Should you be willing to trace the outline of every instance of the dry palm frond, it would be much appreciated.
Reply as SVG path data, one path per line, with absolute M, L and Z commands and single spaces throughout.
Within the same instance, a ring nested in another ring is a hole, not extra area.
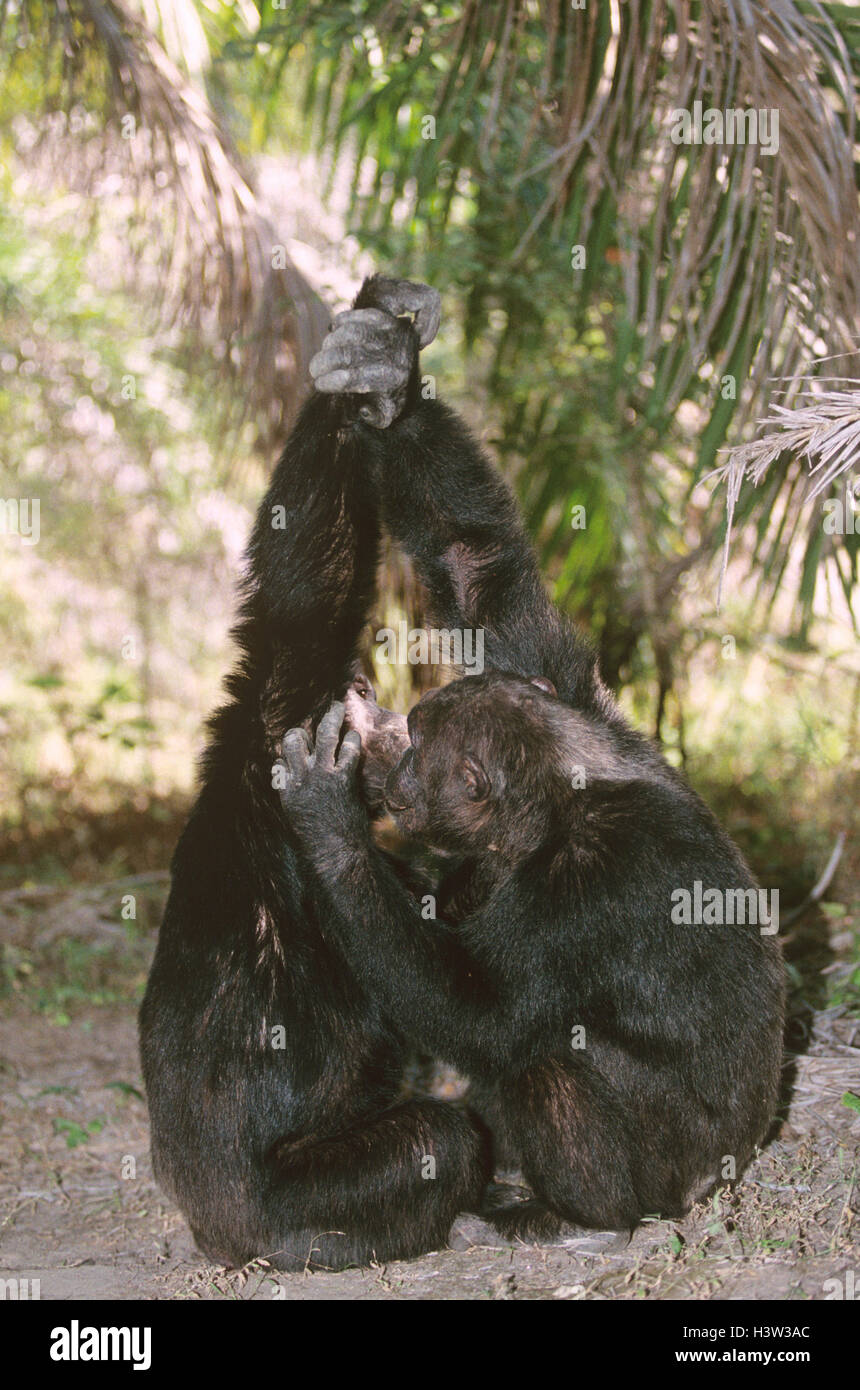
M 721 586 L 727 564 L 734 514 L 744 478 L 758 486 L 773 463 L 782 457 L 808 461 L 811 482 L 808 494 L 810 499 L 828 491 L 839 476 L 860 464 L 860 389 L 824 389 L 818 378 L 798 378 L 794 403 L 790 406 L 772 404 L 770 415 L 758 422 L 765 432 L 757 439 L 735 446 L 715 474 L 727 482 L 727 528 L 720 581 Z
M 90 96 L 94 55 L 107 75 L 108 134 L 132 131 L 132 139 L 114 139 L 90 168 L 93 184 L 112 166 L 120 169 L 135 190 L 147 189 L 148 196 L 140 201 L 144 219 L 163 251 L 161 303 L 166 318 L 196 329 L 217 349 L 226 369 L 239 374 L 248 409 L 267 421 L 270 443 L 278 440 L 297 402 L 305 367 L 325 331 L 329 317 L 326 308 L 292 264 L 231 143 L 215 117 L 204 94 L 169 57 L 153 32 L 118 0 L 63 0 L 53 15 L 45 47 L 48 59 L 61 50 L 65 82 L 59 98 L 68 111 L 73 105 L 80 80 Z M 38 23 L 40 7 L 23 4 L 16 20 L 19 39 Z
M 825 391 L 809 386 L 798 394 L 799 403 L 789 408 L 776 404 L 772 406 L 772 415 L 758 422 L 767 432 L 757 439 L 737 446 L 729 451 L 729 458 L 718 472 L 726 476 L 730 490 L 736 489 L 736 475 L 747 476 L 756 486 L 760 483 L 770 464 L 783 454 L 809 459 L 810 475 L 814 480 L 809 492 L 810 499 L 827 490 L 838 476 L 860 462 L 860 389 L 848 391 Z

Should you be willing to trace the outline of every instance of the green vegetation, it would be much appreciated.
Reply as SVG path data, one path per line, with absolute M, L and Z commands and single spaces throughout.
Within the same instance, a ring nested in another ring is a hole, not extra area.
M 514 0 L 393 7 L 376 0 L 289 5 L 164 0 L 120 12 L 101 0 L 0 3 L 0 303 L 1 497 L 39 499 L 39 542 L 0 536 L 0 794 L 4 839 L 0 886 L 97 881 L 165 867 L 188 800 L 204 718 L 218 699 L 244 539 L 325 317 L 373 262 L 438 283 L 445 293 L 444 330 L 424 366 L 480 431 L 517 489 L 557 602 L 595 634 L 604 672 L 640 726 L 659 735 L 739 838 L 763 880 L 797 902 L 816 877 L 839 829 L 850 830 L 857 797 L 857 562 L 860 530 L 824 531 L 823 497 L 808 499 L 808 458 L 777 450 L 758 486 L 740 489 L 722 608 L 716 609 L 727 489 L 706 477 L 776 404 L 804 405 L 802 377 L 812 374 L 813 408 L 825 411 L 830 377 L 856 378 L 857 357 L 815 361 L 856 345 L 860 272 L 844 247 L 860 244 L 853 101 L 860 51 L 854 7 L 693 5 L 686 44 L 678 45 L 676 5 L 595 7 L 594 21 L 565 5 Z M 783 139 L 772 157 L 743 145 L 673 145 L 666 132 L 679 92 L 697 89 L 709 103 L 780 109 Z M 379 605 L 380 625 L 420 612 L 420 599 L 397 563 L 388 560 Z M 836 935 L 855 921 L 856 852 L 849 840 L 839 877 L 845 919 L 827 918 Z M 822 983 L 828 1001 L 856 1007 L 852 952 Z M 414 672 L 380 671 L 382 698 L 405 706 Z M 63 959 L 62 989 L 100 989 Z M 852 476 L 851 429 L 832 461 Z

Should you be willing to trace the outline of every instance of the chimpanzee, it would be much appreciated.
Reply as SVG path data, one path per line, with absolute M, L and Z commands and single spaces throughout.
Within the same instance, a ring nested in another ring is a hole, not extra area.
M 273 765 L 284 728 L 303 723 L 311 729 L 334 697 L 348 693 L 359 727 L 374 726 L 365 777 L 368 804 L 377 804 L 383 776 L 405 744 L 396 720 L 372 709 L 368 682 L 355 674 L 355 652 L 374 592 L 380 518 L 373 441 L 419 391 L 418 350 L 439 328 L 439 296 L 427 287 L 377 277 L 363 286 L 353 312 L 337 323 L 331 339 L 356 359 L 349 392 L 313 394 L 300 414 L 259 512 L 250 543 L 248 572 L 238 626 L 239 664 L 227 683 L 230 701 L 213 717 L 199 795 L 173 858 L 171 889 L 140 1018 L 142 1062 L 151 1115 L 154 1174 L 183 1210 L 204 1253 L 229 1265 L 264 1256 L 278 1269 L 328 1268 L 415 1255 L 443 1244 L 456 1213 L 477 1208 L 489 1174 L 485 1133 L 466 1113 L 434 1099 L 404 1099 L 401 1088 L 407 1044 L 392 1015 L 360 981 L 332 936 L 329 904 L 273 786 Z
M 784 987 L 780 951 L 769 923 L 683 925 L 674 906 L 681 891 L 747 903 L 755 895 L 749 869 L 709 811 L 653 744 L 630 728 L 600 679 L 591 652 L 549 603 L 511 494 L 456 415 L 411 388 L 398 415 L 370 435 L 368 451 L 386 529 L 412 558 L 440 627 L 485 630 L 485 674 L 466 676 L 424 696 L 409 714 L 410 747 L 385 782 L 384 803 L 406 835 L 437 852 L 445 865 L 433 921 L 375 846 L 354 780 L 361 736 L 342 730 L 343 707 L 336 702 L 319 723 L 315 747 L 303 729 L 285 735 L 283 804 L 324 908 L 327 940 L 343 954 L 368 999 L 413 1043 L 468 1074 L 474 1104 L 493 1134 L 497 1161 L 520 1166 L 532 1193 L 522 1202 L 505 1201 L 503 1187 L 489 1188 L 484 1209 L 504 1234 L 550 1236 L 563 1221 L 622 1230 L 649 1214 L 678 1217 L 716 1181 L 739 1175 L 774 1114 L 781 1068 Z M 349 319 L 329 337 L 317 364 L 316 387 L 334 393 L 355 391 L 363 355 L 348 338 Z

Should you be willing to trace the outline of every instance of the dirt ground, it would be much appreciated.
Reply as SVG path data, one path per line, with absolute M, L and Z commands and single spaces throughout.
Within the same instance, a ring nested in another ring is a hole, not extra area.
M 414 1261 L 335 1274 L 273 1275 L 261 1262 L 232 1273 L 211 1265 L 196 1251 L 185 1221 L 153 1182 L 148 1151 L 148 1124 L 136 1047 L 136 1004 L 150 957 L 166 876 L 153 874 L 97 888 L 26 888 L 0 894 L 6 989 L 0 1017 L 0 1279 L 39 1279 L 41 1299 L 325 1299 L 352 1300 L 553 1299 L 825 1299 L 845 1288 L 860 1297 L 860 1112 L 845 1095 L 860 1092 L 860 1020 L 845 1002 L 810 1008 L 815 992 L 803 985 L 796 994 L 786 1073 L 786 1108 L 762 1153 L 737 1186 L 696 1207 L 684 1222 L 654 1221 L 629 1238 L 608 1233 L 575 1233 L 556 1246 L 509 1245 L 476 1218 L 460 1218 L 450 1236 L 450 1247 Z M 806 940 L 817 942 L 816 973 L 854 972 L 852 919 L 816 916 Z M 116 903 L 133 890 L 138 908 L 137 922 L 118 925 Z

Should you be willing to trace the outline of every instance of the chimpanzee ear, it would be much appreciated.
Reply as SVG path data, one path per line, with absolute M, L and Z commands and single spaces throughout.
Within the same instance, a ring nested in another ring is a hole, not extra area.
M 557 691 L 555 686 L 548 678 L 541 676 L 537 676 L 530 679 L 530 683 L 536 686 L 540 689 L 553 696 L 557 696 Z
M 480 762 L 468 754 L 463 761 L 463 774 L 466 786 L 466 793 L 469 800 L 474 801 L 483 801 L 489 796 L 491 785 L 488 775 Z

